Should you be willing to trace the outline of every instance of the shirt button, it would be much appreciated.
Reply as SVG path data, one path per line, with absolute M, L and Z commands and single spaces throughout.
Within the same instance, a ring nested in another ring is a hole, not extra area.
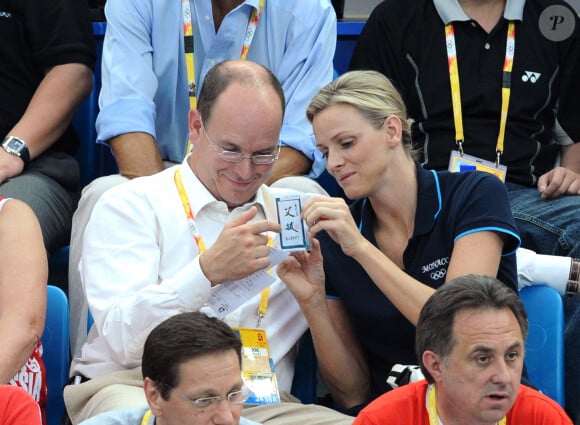
M 471 23 L 472 27 L 476 27 L 476 23 L 473 21 L 471 21 Z
M 488 50 L 490 49 L 490 45 L 489 43 L 485 43 L 484 47 L 487 51 Z
M 210 20 L 210 16 L 208 15 L 206 15 L 205 18 L 206 21 L 209 21 Z
M 211 60 L 209 61 L 211 66 L 213 67 L 216 63 L 216 61 L 215 60 Z

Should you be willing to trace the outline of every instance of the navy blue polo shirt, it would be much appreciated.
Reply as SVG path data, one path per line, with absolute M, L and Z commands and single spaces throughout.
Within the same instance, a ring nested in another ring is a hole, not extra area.
M 508 20 L 515 21 L 515 49 L 511 83 L 511 93 L 506 127 L 504 152 L 500 162 L 508 166 L 507 181 L 535 187 L 538 177 L 553 168 L 560 144 L 580 142 L 580 20 L 564 0 L 507 0 L 504 15 L 489 34 L 476 22 L 467 17 L 456 0 L 385 0 L 374 9 L 360 36 L 351 61 L 350 69 L 373 69 L 389 77 L 402 94 L 409 116 L 413 118 L 412 135 L 415 146 L 422 151 L 422 161 L 426 167 L 438 170 L 447 169 L 451 150 L 456 149 L 451 93 L 444 27 L 449 21 L 454 25 L 461 95 L 465 152 L 495 162 L 502 98 L 501 92 Z M 575 19 L 575 32 L 563 41 L 550 41 L 540 30 L 540 17 L 547 8 L 556 4 L 571 11 L 569 19 Z
M 495 176 L 479 172 L 456 173 L 428 171 L 417 165 L 418 179 L 418 196 L 414 232 L 403 255 L 404 269 L 412 277 L 433 288 L 443 285 L 453 247 L 456 240 L 468 234 L 481 231 L 495 231 L 505 236 L 504 254 L 501 260 L 498 278 L 517 292 L 517 276 L 515 250 L 519 245 L 519 238 L 509 204 L 505 185 Z M 357 336 L 365 354 L 371 375 L 373 398 L 390 389 L 386 382 L 388 374 L 394 364 L 417 364 L 414 348 L 415 328 L 374 284 L 359 263 L 344 254 L 339 246 L 325 232 L 318 235 L 323 253 L 327 296 L 339 298 L 345 305 Z M 358 200 L 350 208 L 356 223 L 362 223 L 362 233 L 373 245 L 377 245 L 373 231 L 374 213 L 369 202 Z

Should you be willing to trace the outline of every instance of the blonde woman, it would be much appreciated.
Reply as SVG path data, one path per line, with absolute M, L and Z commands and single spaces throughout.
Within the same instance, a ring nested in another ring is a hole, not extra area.
M 414 329 L 420 310 L 430 295 L 448 280 L 465 274 L 479 274 L 497 277 L 515 291 L 517 287 L 515 252 L 520 243 L 503 182 L 492 175 L 477 172 L 457 173 L 426 171 L 416 162 L 411 142 L 410 123 L 401 97 L 386 77 L 374 71 L 354 71 L 345 74 L 322 89 L 309 105 L 307 115 L 313 126 L 318 148 L 326 158 L 328 171 L 334 176 L 348 197 L 356 201 L 349 207 L 343 199 L 316 197 L 304 205 L 303 216 L 310 227 L 312 251 L 293 255 L 277 270 L 298 301 L 310 325 L 321 375 L 337 407 L 353 415 L 373 398 L 390 389 L 386 380 L 394 363 L 418 364 L 414 352 Z

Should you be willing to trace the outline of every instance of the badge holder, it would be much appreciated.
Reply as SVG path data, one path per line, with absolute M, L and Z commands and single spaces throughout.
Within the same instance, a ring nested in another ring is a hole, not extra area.
M 460 172 L 462 166 L 474 166 L 476 170 L 488 173 L 496 176 L 504 183 L 507 171 L 507 166 L 497 163 L 489 161 L 470 155 L 453 150 L 450 157 L 448 170 L 452 172 Z M 469 168 L 471 167 L 464 167 Z
M 242 345 L 242 376 L 246 387 L 251 391 L 251 397 L 244 403 L 254 405 L 260 405 L 280 403 L 280 397 L 273 362 L 271 358 L 265 330 L 261 329 L 245 328 L 233 328 L 240 338 Z

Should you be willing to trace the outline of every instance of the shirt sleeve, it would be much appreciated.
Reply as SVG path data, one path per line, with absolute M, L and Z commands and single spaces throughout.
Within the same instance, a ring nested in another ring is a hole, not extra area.
M 42 423 L 40 408 L 37 402 L 22 388 L 9 385 L 2 385 L 0 388 L 0 422 L 4 425 L 41 425 Z
M 158 80 L 153 70 L 151 31 L 153 12 L 151 1 L 125 0 L 108 0 L 105 6 L 107 21 L 107 29 L 104 37 L 101 70 L 102 85 L 99 97 L 100 112 L 97 118 L 97 143 L 105 143 L 113 137 L 129 132 L 145 132 L 156 138 L 155 125 L 156 109 L 154 99 L 158 86 Z
M 73 0 L 54 0 L 49 2 L 23 1 L 25 24 L 32 57 L 39 69 L 46 69 L 58 65 L 73 63 L 80 63 L 94 69 L 96 57 L 93 32 L 86 2 Z
M 105 193 L 96 204 L 85 232 L 80 270 L 84 289 L 95 325 L 109 349 L 112 361 L 128 367 L 140 363 L 145 339 L 152 329 L 169 316 L 181 312 L 199 310 L 209 297 L 211 285 L 202 272 L 199 263 L 199 256 L 191 255 L 194 244 L 182 247 L 176 252 L 174 264 L 185 264 L 170 270 L 160 267 L 165 248 L 159 241 L 164 240 L 162 232 L 179 231 L 179 227 L 166 223 L 160 223 L 154 207 L 142 191 L 125 189 L 129 182 Z
M 521 242 L 515 221 L 512 214 L 508 196 L 504 183 L 494 176 L 483 173 L 472 173 L 461 187 L 463 194 L 458 196 L 457 199 L 463 199 L 462 205 L 457 205 L 456 213 L 451 217 L 455 241 L 466 235 L 482 231 L 491 231 L 501 234 L 504 239 L 503 255 L 514 254 Z M 476 196 L 472 196 L 475 192 Z
M 399 61 L 404 60 L 405 55 L 402 44 L 397 41 L 404 37 L 401 33 L 403 29 L 399 26 L 393 28 L 390 17 L 404 16 L 409 13 L 400 13 L 396 11 L 402 7 L 407 8 L 412 6 L 397 0 L 385 0 L 376 7 L 369 17 L 359 37 L 351 58 L 349 70 L 374 70 L 382 73 L 391 79 L 395 86 L 400 89 L 398 82 L 402 80 Z
M 332 80 L 333 74 L 333 58 L 336 46 L 337 31 L 336 26 L 336 15 L 330 4 L 326 7 L 320 6 L 321 2 L 313 1 L 311 6 L 295 16 L 287 32 L 287 46 L 292 46 L 284 52 L 283 59 L 276 69 L 272 70 L 278 77 L 283 87 L 286 99 L 286 110 L 280 138 L 283 146 L 289 146 L 300 151 L 313 162 L 309 177 L 317 177 L 325 170 L 325 162 L 322 154 L 318 151 L 311 126 L 306 117 L 306 109 L 309 103 L 319 90 Z

